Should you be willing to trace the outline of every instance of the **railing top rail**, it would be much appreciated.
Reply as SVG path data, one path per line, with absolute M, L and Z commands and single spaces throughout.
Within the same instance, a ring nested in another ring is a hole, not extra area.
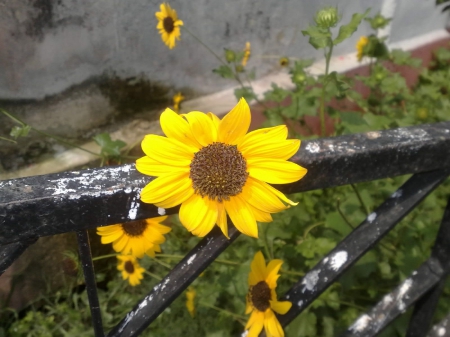
M 140 202 L 139 195 L 142 188 L 153 179 L 136 171 L 134 165 L 119 166 L 30 177 L 13 180 L 0 181 L 0 245 L 20 241 L 39 236 L 50 235 L 157 216 L 163 213 L 176 213 L 177 209 L 165 210 Z M 450 122 L 440 123 L 313 140 L 303 142 L 300 150 L 291 160 L 307 168 L 309 173 L 299 182 L 277 187 L 285 193 L 291 193 L 324 188 L 450 167 Z

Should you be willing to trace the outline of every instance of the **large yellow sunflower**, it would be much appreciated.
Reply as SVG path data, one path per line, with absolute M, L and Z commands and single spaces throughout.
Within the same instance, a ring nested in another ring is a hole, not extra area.
M 140 284 L 140 280 L 143 279 L 143 274 L 145 269 L 141 267 L 137 261 L 136 257 L 129 255 L 120 255 L 116 257 L 119 259 L 117 269 L 122 272 L 123 281 L 124 280 L 128 279 L 130 285 L 133 286 Z
M 171 49 L 175 47 L 176 40 L 180 40 L 180 28 L 183 24 L 183 21 L 179 20 L 176 11 L 170 7 L 170 5 L 166 3 L 162 3 L 160 6 L 160 12 L 156 12 L 155 15 L 158 20 L 158 23 L 156 27 L 161 35 L 162 41 Z
M 251 271 L 248 278 L 249 290 L 247 296 L 246 314 L 252 313 L 245 327 L 248 332 L 247 337 L 257 337 L 264 327 L 267 337 L 284 337 L 284 332 L 277 318 L 274 313 L 274 311 L 280 314 L 285 314 L 291 308 L 292 303 L 288 301 L 277 301 L 276 291 L 277 283 L 279 276 L 278 272 L 283 262 L 277 258 L 269 262 L 267 267 L 263 255 L 259 250 L 255 255 L 251 265 Z
M 257 130 L 246 134 L 250 124 L 251 114 L 247 102 L 242 98 L 236 106 L 221 120 L 211 113 L 205 114 L 196 110 L 181 116 L 167 108 L 160 117 L 161 128 L 167 137 L 155 135 L 147 135 L 142 142 L 142 147 L 146 156 L 137 160 L 136 167 L 141 173 L 157 177 L 141 191 L 141 200 L 166 209 L 181 204 L 179 215 L 181 223 L 193 234 L 202 237 L 209 233 L 216 223 L 224 234 L 228 238 L 227 213 L 239 231 L 253 237 L 259 237 L 256 221 L 265 222 L 272 221 L 271 214 L 289 208 L 282 201 L 291 205 L 297 205 L 267 183 L 279 184 L 290 183 L 298 180 L 306 174 L 306 169 L 287 160 L 299 150 L 300 140 L 287 140 L 287 129 L 285 125 Z
M 101 237 L 102 244 L 107 244 L 112 243 L 115 251 L 125 255 L 130 254 L 139 258 L 143 257 L 144 254 L 154 257 L 156 252 L 161 252 L 160 244 L 165 242 L 164 234 L 170 232 L 172 228 L 159 224 L 167 218 L 167 216 L 162 216 L 143 220 L 133 221 L 128 223 L 112 225 L 103 227 L 98 227 L 97 232 Z

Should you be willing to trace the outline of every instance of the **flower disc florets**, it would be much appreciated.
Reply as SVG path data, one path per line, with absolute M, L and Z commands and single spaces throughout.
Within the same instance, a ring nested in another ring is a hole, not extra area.
M 125 223 L 121 225 L 123 229 L 123 230 L 128 236 L 135 237 L 141 236 L 147 227 L 147 223 L 143 220 L 139 220 L 141 221 L 136 221 Z
M 172 33 L 175 27 L 174 24 L 174 19 L 173 21 L 172 17 L 166 17 L 165 19 L 164 17 L 163 24 L 164 29 L 168 34 Z
M 253 306 L 258 310 L 262 312 L 266 311 L 270 306 L 271 295 L 271 291 L 268 285 L 265 281 L 260 281 L 249 289 L 249 299 Z
M 126 261 L 124 265 L 124 267 L 125 271 L 129 274 L 133 274 L 135 269 L 133 263 L 130 261 Z
M 190 174 L 189 176 L 192 180 L 195 192 L 203 197 L 207 196 L 212 200 L 217 200 L 221 202 L 241 193 L 244 185 L 248 178 L 247 165 L 246 161 L 242 154 L 238 151 L 237 146 L 226 144 L 219 142 L 215 142 L 197 151 L 190 165 Z

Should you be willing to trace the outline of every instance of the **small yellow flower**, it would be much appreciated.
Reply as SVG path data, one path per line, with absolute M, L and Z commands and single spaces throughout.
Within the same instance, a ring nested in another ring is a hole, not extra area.
M 172 228 L 159 224 L 167 218 L 167 216 L 163 216 L 144 220 L 134 221 L 122 224 L 113 225 L 97 228 L 97 234 L 101 236 L 101 243 L 106 244 L 113 243 L 113 249 L 117 252 L 125 255 L 130 254 L 139 258 L 143 257 L 144 254 L 154 257 L 156 252 L 161 252 L 160 244 L 165 242 L 164 234 L 170 232 Z
M 241 64 L 245 67 L 250 57 L 251 53 L 251 47 L 250 42 L 246 42 L 246 46 L 245 46 L 243 59 Z
M 216 223 L 219 227 L 228 238 L 227 213 L 239 231 L 253 237 L 258 237 L 257 221 L 264 222 L 272 222 L 271 213 L 279 212 L 288 208 L 283 201 L 289 205 L 297 205 L 269 184 L 284 184 L 300 180 L 306 173 L 307 169 L 287 160 L 297 153 L 301 140 L 287 139 L 287 129 L 286 125 L 256 130 L 246 134 L 251 122 L 250 108 L 244 98 L 221 120 L 212 113 L 205 114 L 197 110 L 180 116 L 170 109 L 166 109 L 162 114 L 160 120 L 162 129 L 167 137 L 156 135 L 146 135 L 142 143 L 142 148 L 146 156 L 136 160 L 136 167 L 139 172 L 156 177 L 141 191 L 141 201 L 165 208 L 174 207 L 181 204 L 179 215 L 181 223 L 196 236 L 203 237 L 211 231 Z
M 361 36 L 356 45 L 357 55 L 357 59 L 359 63 L 362 59 L 364 55 L 364 49 L 368 43 L 369 41 L 368 37 L 364 36 Z
M 248 332 L 247 337 L 257 337 L 264 327 L 267 336 L 276 337 L 284 337 L 284 332 L 274 312 L 283 315 L 291 308 L 292 303 L 288 301 L 277 301 L 276 291 L 277 283 L 279 276 L 278 272 L 283 262 L 277 258 L 269 262 L 267 267 L 263 255 L 259 250 L 255 255 L 251 265 L 251 271 L 248 278 L 249 290 L 247 295 L 246 314 L 252 313 L 245 327 Z
M 170 7 L 170 5 L 166 3 L 162 3 L 160 6 L 160 12 L 156 12 L 155 15 L 158 20 L 158 23 L 156 27 L 161 35 L 162 40 L 170 49 L 175 48 L 176 40 L 180 40 L 180 28 L 183 24 L 183 21 L 179 20 L 176 11 Z
M 137 261 L 136 257 L 129 255 L 120 255 L 116 257 L 119 259 L 117 269 L 122 272 L 123 281 L 124 280 L 128 279 L 130 285 L 135 286 L 139 284 L 143 278 L 143 274 L 145 269 L 141 267 Z
M 290 61 L 288 57 L 281 57 L 279 60 L 279 65 L 283 67 L 284 67 L 288 66 Z
M 196 316 L 195 315 L 195 309 L 194 300 L 196 296 L 196 291 L 191 287 L 187 290 L 186 295 L 186 305 L 187 309 L 191 316 L 192 317 Z
M 180 92 L 173 96 L 173 101 L 174 111 L 178 113 L 180 108 L 180 104 L 185 98 Z

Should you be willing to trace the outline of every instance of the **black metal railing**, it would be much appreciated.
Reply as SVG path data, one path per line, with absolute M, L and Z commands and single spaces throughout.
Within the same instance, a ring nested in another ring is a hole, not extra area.
M 281 324 L 286 326 L 382 238 L 421 201 L 450 175 L 450 122 L 436 124 L 336 137 L 302 142 L 301 149 L 291 160 L 307 168 L 309 173 L 299 182 L 276 187 L 285 193 L 293 193 L 409 174 L 414 175 L 371 214 L 283 296 L 294 304 L 287 314 L 279 317 Z M 139 194 L 142 188 L 153 179 L 136 172 L 134 164 L 39 176 L 0 182 L 0 276 L 38 237 L 76 231 L 79 244 L 79 250 L 85 276 L 93 323 L 96 336 L 104 336 L 98 301 L 87 229 L 106 225 L 159 216 L 157 207 L 139 202 Z M 434 336 L 444 336 L 450 327 L 450 316 L 430 330 L 431 320 L 446 277 L 450 270 L 450 206 L 447 206 L 431 257 L 416 270 L 407 279 L 352 325 L 342 336 L 374 336 L 408 308 L 415 304 L 414 310 L 407 336 Z M 137 336 L 194 281 L 196 277 L 240 235 L 229 220 L 229 240 L 225 238 L 217 228 L 210 233 L 156 286 L 131 310 L 121 322 L 109 332 L 108 336 Z M 166 214 L 178 213 L 178 208 L 165 210 Z

